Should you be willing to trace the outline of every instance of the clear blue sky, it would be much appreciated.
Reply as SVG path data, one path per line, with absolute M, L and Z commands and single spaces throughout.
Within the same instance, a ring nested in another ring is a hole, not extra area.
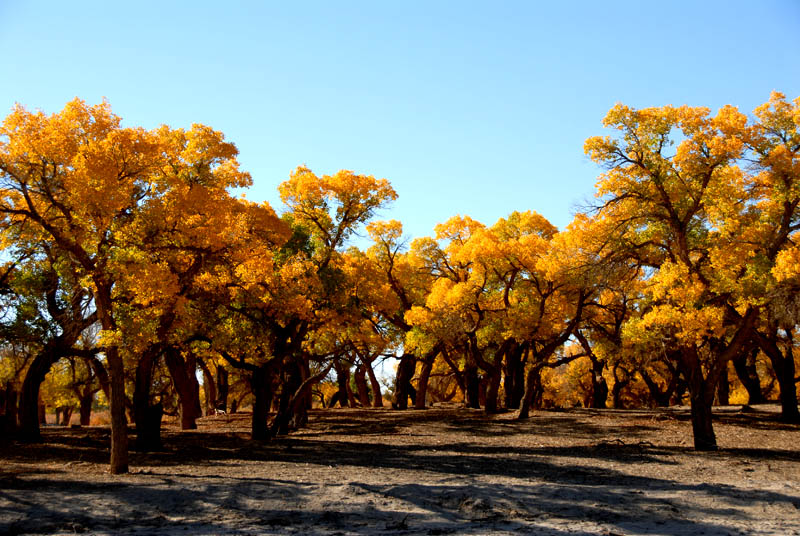
M 637 107 L 686 104 L 712 107 L 733 103 L 748 113 L 777 89 L 792 99 L 800 95 L 800 0 L 513 2 L 424 1 L 222 2 L 111 2 L 0 0 L 0 107 L 5 115 L 15 102 L 54 113 L 76 95 L 94 104 L 105 96 L 127 125 L 187 127 L 197 121 L 222 131 L 239 147 L 242 167 L 252 173 L 255 183 L 246 196 L 253 200 L 267 200 L 280 210 L 276 187 L 300 163 L 320 174 L 348 169 L 389 179 L 401 197 L 382 217 L 402 220 L 409 236 L 431 235 L 433 226 L 456 214 L 467 214 L 489 225 L 512 210 L 537 210 L 562 229 L 571 219 L 574 206 L 592 195 L 599 170 L 581 152 L 584 138 L 603 133 L 601 118 L 618 101 Z

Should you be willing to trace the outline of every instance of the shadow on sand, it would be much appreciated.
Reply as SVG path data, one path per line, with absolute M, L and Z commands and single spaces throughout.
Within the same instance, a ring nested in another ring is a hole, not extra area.
M 680 447 L 666 448 L 643 443 L 517 448 L 450 441 L 435 445 L 392 444 L 392 434 L 412 424 L 423 434 L 426 421 L 442 423 L 442 415 L 431 411 L 390 415 L 364 411 L 365 415 L 316 416 L 309 432 L 267 443 L 252 442 L 239 433 L 165 432 L 165 452 L 132 455 L 132 465 L 148 469 L 132 476 L 88 481 L 80 479 L 81 462 L 105 463 L 108 437 L 107 429 L 45 430 L 45 442 L 35 445 L 7 444 L 0 452 L 1 457 L 25 469 L 0 475 L 0 534 L 102 533 L 189 534 L 317 533 L 322 534 L 482 534 L 487 532 L 573 534 L 578 524 L 595 523 L 583 533 L 614 534 L 728 534 L 734 531 L 722 521 L 743 506 L 758 503 L 797 513 L 792 527 L 799 528 L 800 497 L 772 491 L 744 490 L 732 485 L 686 482 L 688 478 L 668 478 L 671 470 L 678 471 L 676 456 L 702 456 Z M 258 461 L 296 466 L 296 473 L 331 470 L 347 476 L 335 484 L 308 483 L 249 475 L 247 465 Z M 529 424 L 487 419 L 461 411 L 444 422 L 445 428 L 474 435 L 524 434 Z M 800 452 L 746 448 L 701 454 L 735 464 L 778 460 L 800 463 Z M 536 419 L 537 430 L 585 438 L 598 437 L 599 432 L 574 413 Z M 388 475 L 400 472 L 426 475 L 417 483 L 377 482 L 359 475 L 376 470 Z M 215 476 L 213 465 L 242 463 L 241 476 Z M 659 464 L 659 477 L 637 475 L 632 469 L 643 464 Z M 328 505 L 310 498 L 333 492 L 351 500 Z M 200 475 L 176 473 L 172 468 L 185 465 L 210 466 Z M 324 438 L 332 433 L 350 435 L 348 442 Z M 57 478 L 49 476 L 47 466 L 63 473 Z M 701 496 L 708 500 L 693 502 L 689 498 Z

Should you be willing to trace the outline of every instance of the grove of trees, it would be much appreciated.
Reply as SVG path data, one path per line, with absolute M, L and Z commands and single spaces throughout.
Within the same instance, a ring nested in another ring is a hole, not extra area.
M 595 200 L 561 231 L 536 212 L 513 212 L 490 226 L 464 215 L 436 225 L 433 236 L 405 241 L 401 222 L 375 219 L 397 196 L 388 181 L 347 171 L 321 176 L 301 165 L 279 187 L 283 211 L 230 193 L 251 184 L 251 176 L 238 167 L 236 147 L 208 126 L 194 125 L 189 129 L 124 127 L 106 102 L 93 106 L 76 99 L 52 116 L 17 106 L 0 126 L 0 301 L 0 435 L 35 442 L 47 406 L 67 425 L 76 410 L 82 425 L 91 423 L 92 407 L 108 407 L 111 431 L 110 472 L 128 472 L 128 424 L 135 425 L 136 450 L 159 449 L 163 415 L 174 415 L 186 430 L 205 414 L 251 408 L 253 439 L 267 439 L 304 426 L 313 406 L 424 408 L 434 402 L 453 401 L 491 413 L 514 410 L 524 420 L 534 408 L 579 404 L 593 408 L 690 405 L 695 449 L 716 449 L 711 405 L 780 400 L 782 420 L 799 423 L 796 367 L 800 292 L 800 104 L 775 93 L 749 117 L 730 105 L 717 111 L 690 106 L 635 109 L 616 104 L 602 122 L 614 134 L 585 141 L 585 153 L 602 168 Z M 397 363 L 392 385 L 382 385 L 376 366 L 391 356 Z M 355 233 L 369 236 L 370 247 L 354 247 Z

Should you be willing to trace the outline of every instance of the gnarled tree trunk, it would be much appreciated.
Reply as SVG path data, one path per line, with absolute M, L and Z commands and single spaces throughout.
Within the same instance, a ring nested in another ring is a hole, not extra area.
M 754 346 L 749 352 L 744 352 L 737 358 L 733 362 L 737 376 L 744 387 L 748 394 L 748 404 L 761 404 L 767 402 L 762 392 L 760 379 L 757 372 L 756 365 L 756 360 L 759 350 L 758 346 Z
M 716 450 L 717 446 L 712 419 L 712 405 L 714 386 L 709 384 L 703 374 L 702 366 L 697 351 L 694 347 L 687 347 L 681 353 L 681 359 L 684 375 L 687 379 L 690 395 L 691 418 L 695 450 L 703 451 Z
M 414 399 L 415 399 L 415 409 L 425 409 L 427 402 L 427 393 L 430 377 L 436 357 L 439 352 L 438 347 L 425 354 L 422 358 L 422 365 L 417 384 L 417 388 Z
M 524 357 L 527 350 L 526 344 L 519 344 L 506 354 L 504 387 L 506 408 L 511 409 L 519 409 L 522 400 L 525 393 L 525 362 L 528 360 Z
M 480 379 L 477 365 L 468 362 L 465 366 L 464 374 L 466 391 L 465 394 L 465 404 L 467 408 L 480 409 Z
M 190 351 L 185 361 L 177 349 L 173 348 L 167 348 L 164 354 L 167 366 L 179 399 L 181 428 L 185 430 L 197 428 L 196 419 L 202 415 L 199 399 L 199 385 L 196 375 L 196 357 Z
M 395 404 L 397 409 L 404 410 L 408 408 L 408 398 L 416 399 L 416 390 L 411 383 L 415 371 L 416 361 L 416 357 L 412 354 L 406 353 L 401 357 L 397 368 L 397 372 L 395 380 Z
M 367 385 L 366 374 L 366 370 L 364 364 L 359 364 L 356 368 L 354 376 L 359 398 L 359 401 L 362 407 L 370 407 L 370 402 L 369 389 Z
M 41 418 L 40 413 L 40 387 L 51 367 L 60 357 L 54 344 L 47 344 L 34 358 L 23 380 L 22 391 L 20 400 L 19 417 L 20 422 L 19 435 L 22 440 L 29 441 L 37 441 L 41 438 L 40 431 Z
M 800 422 L 800 411 L 798 411 L 798 400 L 796 390 L 794 357 L 793 352 L 794 345 L 791 333 L 787 331 L 788 342 L 784 344 L 786 348 L 785 356 L 774 337 L 764 335 L 759 333 L 756 338 L 762 351 L 766 354 L 772 364 L 780 389 L 781 418 L 784 422 L 795 423 Z
M 383 399 L 381 387 L 379 382 L 372 367 L 371 363 L 365 363 L 366 371 L 369 379 L 373 397 L 372 403 L 374 408 L 378 408 L 383 407 Z

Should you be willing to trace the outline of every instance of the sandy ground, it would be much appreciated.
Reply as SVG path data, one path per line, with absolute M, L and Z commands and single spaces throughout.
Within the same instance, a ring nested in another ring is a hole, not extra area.
M 775 406 L 758 406 L 755 412 L 741 412 L 739 407 L 721 408 L 716 426 L 720 451 L 700 454 L 691 449 L 691 432 L 686 409 L 653 411 L 577 410 L 537 413 L 527 422 L 515 422 L 511 414 L 487 418 L 478 411 L 444 408 L 407 412 L 347 409 L 313 413 L 309 428 L 280 440 L 261 444 L 247 440 L 248 414 L 202 418 L 198 432 L 165 431 L 165 452 L 150 454 L 132 453 L 132 473 L 121 477 L 106 474 L 108 430 L 48 428 L 42 445 L 0 445 L 0 534 L 316 534 L 339 535 L 384 534 L 597 534 L 601 535 L 756 534 L 800 534 L 800 429 L 776 422 Z

